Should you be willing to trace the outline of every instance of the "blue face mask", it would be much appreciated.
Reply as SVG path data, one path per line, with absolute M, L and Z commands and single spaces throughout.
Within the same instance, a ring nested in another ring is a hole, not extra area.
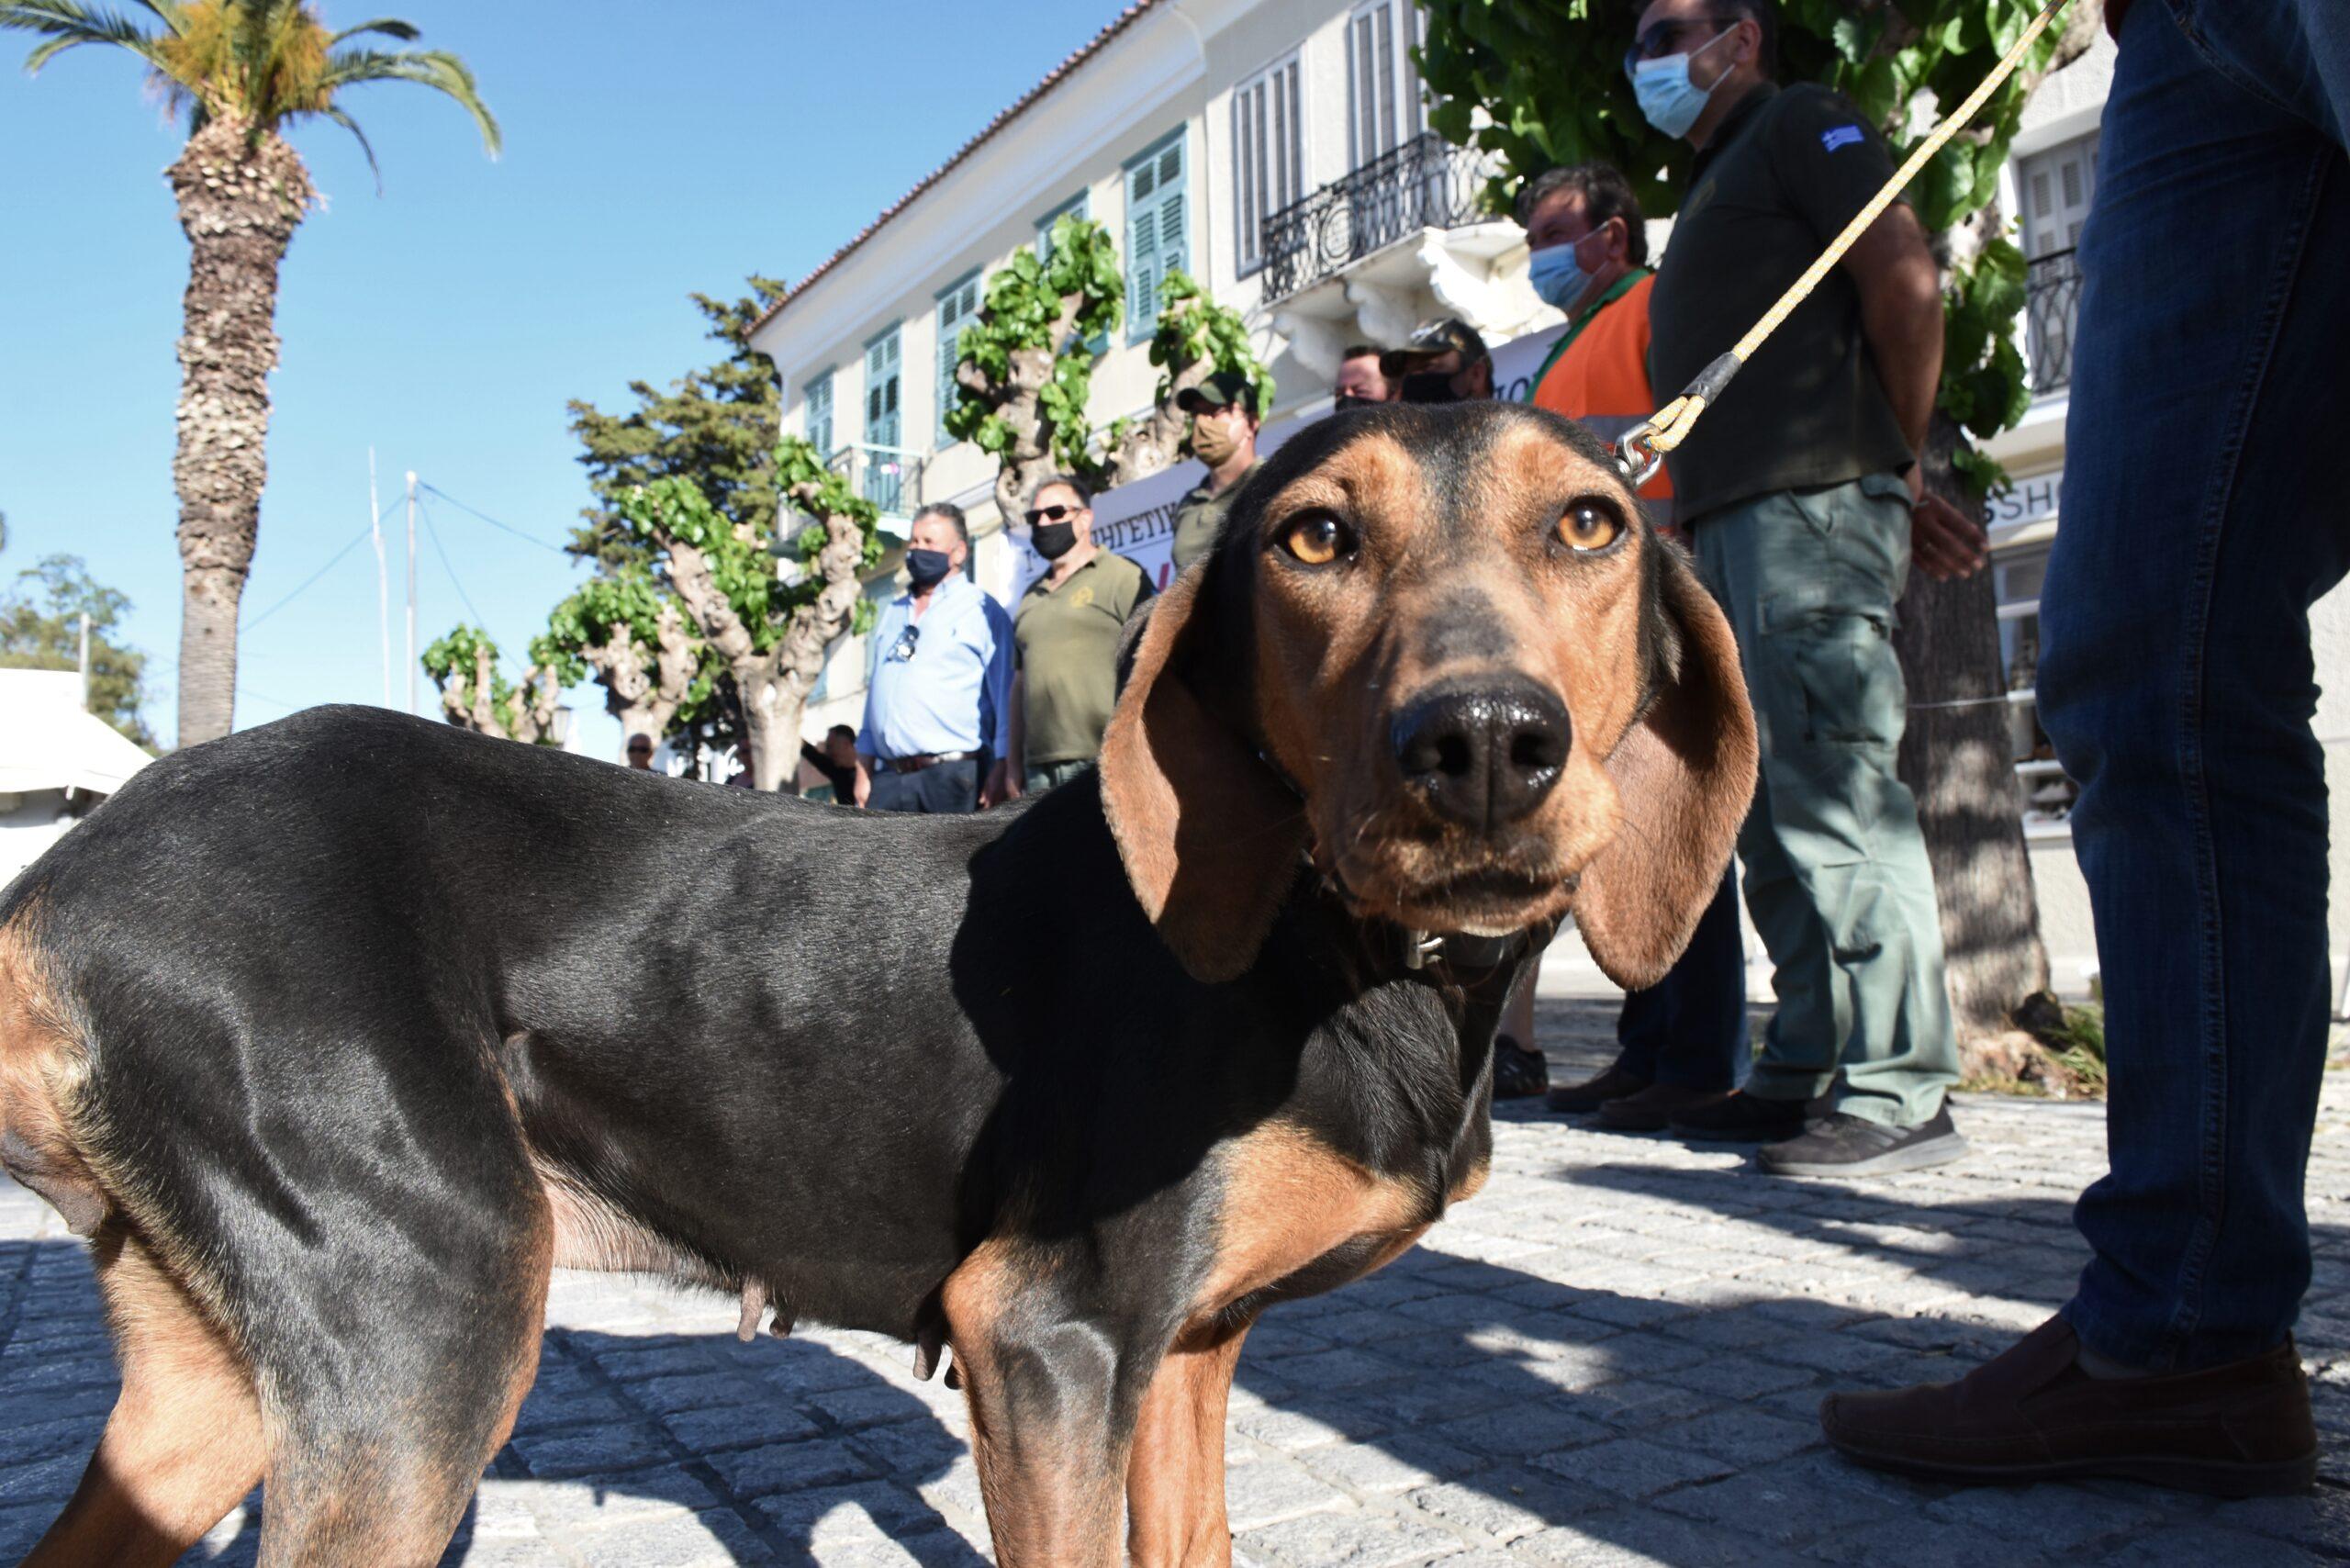
M 1732 34 L 1726 31 L 1694 51 L 1639 62 L 1633 71 L 1632 83 L 1641 112 L 1653 127 L 1669 137 L 1682 139 L 1698 120 L 1712 95 L 1713 88 L 1697 88 L 1689 78 L 1692 60 Z
M 1551 246 L 1531 252 L 1529 259 L 1530 283 L 1539 297 L 1556 308 L 1570 311 L 1592 284 L 1594 274 L 1581 265 L 1577 252 L 1581 243 L 1601 231 L 1596 229 L 1575 241 Z

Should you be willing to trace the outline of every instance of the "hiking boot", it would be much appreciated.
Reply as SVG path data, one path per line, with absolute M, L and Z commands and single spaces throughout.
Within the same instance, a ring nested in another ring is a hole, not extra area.
M 1913 1128 L 1891 1127 L 1845 1113 L 1832 1114 L 1790 1140 L 1767 1146 L 1758 1152 L 1761 1169 L 1772 1174 L 1802 1177 L 1863 1177 L 1936 1166 L 1955 1160 L 1965 1153 L 1969 1145 L 1954 1127 L 1946 1100 L 1932 1119 Z
M 1539 1052 L 1521 1046 L 1509 1036 L 1498 1036 L 1494 1047 L 1494 1098 L 1497 1100 L 1525 1098 L 1544 1094 L 1548 1087 L 1547 1059 Z
M 1961 1484 L 2016 1484 L 2087 1477 L 2114 1477 L 2232 1498 L 2308 1491 L 2315 1484 L 2318 1450 L 2307 1385 L 2292 1340 L 2262 1356 L 2191 1372 L 2108 1379 L 2092 1377 L 2077 1364 L 2078 1341 L 2070 1325 L 2059 1316 L 1960 1380 L 1886 1393 L 1838 1393 L 1824 1399 L 1819 1415 L 1827 1440 L 1847 1458 L 1872 1468 Z
M 1607 1102 L 1641 1092 L 1650 1087 L 1651 1080 L 1630 1072 L 1618 1064 L 1590 1079 L 1576 1084 L 1553 1088 L 1549 1092 L 1546 1103 L 1551 1111 L 1578 1114 L 1590 1114 Z
M 1600 1106 L 1597 1116 L 1599 1126 L 1608 1130 L 1632 1132 L 1665 1131 L 1672 1115 L 1727 1099 L 1727 1093 L 1658 1083 L 1634 1094 L 1608 1101 Z
M 1794 1137 L 1804 1130 L 1805 1102 L 1768 1099 L 1740 1090 L 1684 1109 L 1667 1117 L 1670 1130 L 1684 1137 L 1708 1140 L 1768 1142 Z

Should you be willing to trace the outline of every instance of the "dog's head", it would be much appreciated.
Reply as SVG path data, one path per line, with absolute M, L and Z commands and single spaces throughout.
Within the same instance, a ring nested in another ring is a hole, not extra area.
M 1100 761 L 1105 810 L 1136 892 L 1174 953 L 1201 980 L 1232 979 L 1251 964 L 1305 851 L 1356 913 L 1422 930 L 1499 935 L 1572 913 L 1603 970 L 1628 987 L 1654 983 L 1676 958 L 1714 892 L 1754 786 L 1756 736 L 1729 626 L 1678 551 L 1653 532 L 1607 452 L 1577 424 L 1516 405 L 1387 406 L 1323 421 L 1288 441 L 1234 499 L 1219 545 L 1158 600 L 1138 641 Z

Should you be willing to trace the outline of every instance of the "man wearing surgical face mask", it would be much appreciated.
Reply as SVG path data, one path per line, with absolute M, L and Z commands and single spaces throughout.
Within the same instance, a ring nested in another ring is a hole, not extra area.
M 1238 487 L 1259 465 L 1256 445 L 1259 421 L 1255 386 L 1244 375 L 1221 371 L 1178 395 L 1178 407 L 1191 416 L 1190 448 L 1208 470 L 1205 479 L 1178 501 L 1170 558 L 1179 572 L 1209 553 L 1221 529 L 1225 512 Z
M 964 574 L 970 545 L 968 525 L 958 507 L 937 502 L 921 509 L 910 524 L 906 564 L 909 589 L 884 608 L 869 644 L 873 666 L 857 751 L 857 804 L 874 809 L 931 813 L 964 812 L 1010 798 L 1008 733 L 1013 656 L 1013 625 L 1007 612 Z
M 1784 1176 L 1861 1177 L 1942 1164 L 1964 1151 L 1946 1103 L 1958 1066 L 1936 897 L 1914 797 L 1896 771 L 1908 700 L 1891 633 L 1913 559 L 1932 577 L 1966 576 L 1983 563 L 1981 527 L 1924 490 L 1919 465 L 1941 375 L 1943 320 L 1940 276 L 1917 216 L 1898 201 L 1882 213 L 1708 408 L 1706 419 L 1667 459 L 1677 510 L 1705 580 L 1730 619 L 1763 745 L 1757 793 L 1739 845 L 1747 904 L 1774 963 L 1778 1007 L 1746 1085 L 1725 1099 L 1673 1113 L 1669 1125 L 1688 1137 L 1762 1143 L 1760 1167 Z M 1649 0 L 1637 21 L 1624 66 L 1646 118 L 1695 149 L 1673 237 L 1650 294 L 1650 372 L 1656 393 L 1671 398 L 1740 339 L 1891 178 L 1895 165 L 1877 129 L 1852 104 L 1819 84 L 1774 83 L 1777 0 Z M 1834 1113 L 1807 1125 L 1806 1103 L 1832 1092 Z

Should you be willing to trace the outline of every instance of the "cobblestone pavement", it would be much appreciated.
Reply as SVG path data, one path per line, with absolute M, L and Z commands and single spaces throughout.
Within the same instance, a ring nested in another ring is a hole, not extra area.
M 2300 1332 L 2328 1443 L 2326 1483 L 2313 1497 L 2224 1505 L 2117 1484 L 1978 1492 L 1906 1483 L 1844 1467 L 1819 1445 L 1814 1412 L 1823 1390 L 1951 1377 L 2040 1321 L 2067 1294 L 2083 1251 L 2068 1222 L 2070 1200 L 2102 1164 L 2098 1106 L 1964 1097 L 1957 1114 L 1975 1152 L 1958 1166 L 1870 1182 L 1804 1183 L 1762 1180 L 1739 1154 L 1598 1133 L 1505 1108 L 1491 1185 L 1382 1274 L 1315 1302 L 1274 1309 L 1250 1338 L 1233 1402 L 1229 1493 L 1239 1558 L 1265 1568 L 1665 1564 L 1669 1565 L 2277 1564 L 2350 1561 L 2350 1071 L 2331 1075 L 2310 1183 L 2318 1270 Z M 987 1541 L 958 1394 L 912 1380 L 908 1349 L 871 1336 L 820 1330 L 745 1346 L 732 1338 L 733 1304 L 625 1280 L 559 1277 L 538 1383 L 447 1559 L 470 1565 L 974 1564 Z M 84 1254 L 38 1201 L 0 1181 L 0 1563 L 28 1548 L 72 1488 L 113 1396 L 113 1374 Z M 1612 1004 L 1546 1003 L 1555 1070 L 1580 1072 L 1604 1052 Z M 257 1544 L 257 1500 L 225 1521 L 188 1562 L 249 1563 Z

